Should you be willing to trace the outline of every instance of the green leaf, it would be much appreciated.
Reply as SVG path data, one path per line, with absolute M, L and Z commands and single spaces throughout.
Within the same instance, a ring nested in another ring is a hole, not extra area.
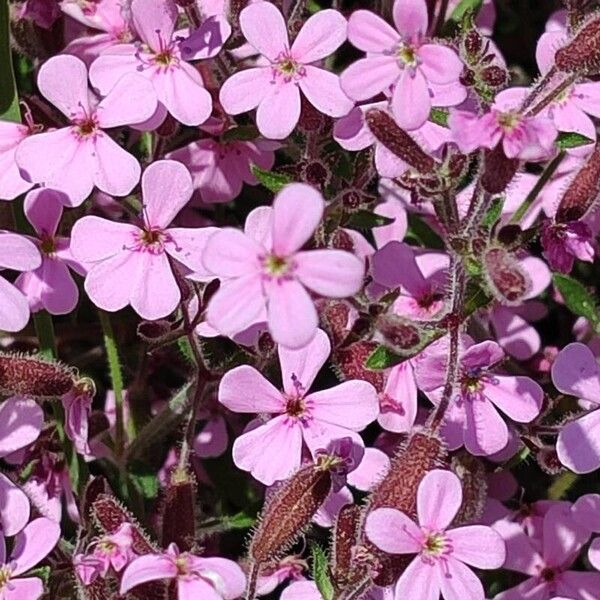
M 0 119 L 17 122 L 21 121 L 21 118 L 18 95 L 16 87 L 11 54 L 9 28 L 9 23 L 8 4 L 7 0 L 0 0 Z
M 291 177 L 286 174 L 269 171 L 266 171 L 255 165 L 251 165 L 252 172 L 259 182 L 271 192 L 276 193 L 292 181 Z
M 388 225 L 394 222 L 394 219 L 380 215 L 368 210 L 359 210 L 350 214 L 349 217 L 345 223 L 345 227 L 352 229 L 363 230 L 369 230 L 378 227 Z
M 393 352 L 385 346 L 381 345 L 369 356 L 365 364 L 368 369 L 377 370 L 383 370 L 403 362 L 405 358 Z
M 489 230 L 493 225 L 497 222 L 501 215 L 504 203 L 504 196 L 500 196 L 493 199 L 492 203 L 484 217 L 482 222 L 482 226 Z
M 334 596 L 334 587 L 329 576 L 328 561 L 327 555 L 320 545 L 315 543 L 311 547 L 312 569 L 312 576 L 323 599 L 324 600 L 332 600 Z
M 414 239 L 420 246 L 432 249 L 444 249 L 445 247 L 444 243 L 436 232 L 421 218 L 413 213 L 408 213 L 408 228 L 407 237 Z
M 222 141 L 233 141 L 237 140 L 242 141 L 247 141 L 256 139 L 258 136 L 258 132 L 257 128 L 253 125 L 249 125 L 247 126 L 241 126 L 230 129 L 225 132 L 222 136 Z
M 45 585 L 47 585 L 50 577 L 51 571 L 51 567 L 47 566 L 41 566 L 28 571 L 27 574 L 28 577 L 36 577 L 42 579 Z
M 566 132 L 560 131 L 557 138 L 555 142 L 556 145 L 559 149 L 564 150 L 574 148 L 593 143 L 593 140 L 583 135 L 576 132 Z
M 563 298 L 566 305 L 574 314 L 584 317 L 598 330 L 600 327 L 600 318 L 596 304 L 593 297 L 581 283 L 567 275 L 555 273 L 553 276 L 553 282 Z
M 448 21 L 458 25 L 463 22 L 463 19 L 470 13 L 474 17 L 477 15 L 483 4 L 483 0 L 461 0 L 449 17 Z
M 159 487 L 159 483 L 155 471 L 140 463 L 135 461 L 129 468 L 129 477 L 130 481 L 142 497 L 146 499 L 154 499 L 158 495 Z
M 448 123 L 449 113 L 447 110 L 438 108 L 432 108 L 429 117 L 429 121 L 430 121 L 440 126 L 447 128 L 449 127 Z

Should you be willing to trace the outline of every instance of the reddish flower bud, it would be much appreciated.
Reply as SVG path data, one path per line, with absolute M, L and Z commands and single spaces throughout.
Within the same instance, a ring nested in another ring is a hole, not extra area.
M 503 192 L 514 177 L 519 167 L 519 161 L 516 159 L 508 159 L 505 155 L 501 145 L 497 145 L 493 150 L 487 150 L 485 153 L 483 174 L 481 178 L 481 184 L 484 190 L 491 194 L 499 194 Z
M 382 110 L 372 109 L 366 113 L 366 121 L 369 128 L 373 134 L 386 148 L 420 173 L 425 174 L 433 172 L 435 165 L 434 159 L 423 151 L 419 145 L 403 130 L 399 127 L 391 116 Z
M 564 72 L 573 73 L 584 73 L 588 75 L 598 74 L 600 71 L 600 16 L 595 16 L 581 27 L 571 42 L 556 52 L 555 59 L 555 64 L 558 69 Z
M 470 29 L 465 35 L 463 39 L 463 46 L 468 58 L 473 62 L 478 57 L 482 50 L 483 46 L 483 39 L 480 33 L 475 29 Z
M 576 221 L 584 217 L 594 206 L 600 194 L 600 144 L 597 144 L 594 150 L 583 166 L 578 172 L 571 182 L 560 201 L 555 218 L 556 223 L 566 223 L 572 221 Z
M 488 489 L 484 464 L 482 461 L 464 451 L 463 451 L 453 457 L 451 463 L 451 468 L 461 480 L 463 495 L 463 502 L 453 522 L 456 525 L 477 521 L 482 515 L 487 497 L 487 489 Z
M 49 398 L 62 396 L 71 390 L 75 383 L 75 374 L 73 368 L 35 356 L 0 353 L 0 394 L 15 394 L 38 398 Z
M 420 349 L 425 341 L 425 338 L 417 326 L 410 322 L 394 314 L 383 314 L 377 320 L 376 327 L 383 337 L 387 345 L 396 352 L 402 355 L 412 356 Z
M 329 335 L 334 347 L 339 345 L 345 340 L 349 333 L 350 327 L 349 318 L 350 320 L 350 309 L 349 305 L 341 301 L 323 301 L 319 303 L 319 312 L 323 327 Z
M 506 249 L 498 247 L 488 249 L 483 258 L 484 271 L 489 288 L 492 293 L 502 304 L 509 305 L 517 305 L 521 303 L 531 288 L 531 282 L 529 278 L 518 263 L 514 255 L 510 254 Z
M 354 561 L 356 548 L 360 540 L 361 524 L 361 510 L 356 504 L 351 504 L 343 507 L 338 514 L 334 525 L 333 536 L 333 543 L 331 557 L 331 568 L 334 580 L 339 587 L 344 587 L 350 584 L 356 578 Z
M 195 512 L 196 496 L 196 482 L 194 476 L 186 470 L 176 469 L 170 475 L 170 480 L 165 492 L 162 514 L 162 544 L 165 548 L 171 543 L 175 543 L 181 551 L 190 551 L 195 543 L 195 530 L 196 516 Z
M 385 379 L 383 371 L 375 371 L 368 369 L 365 365 L 367 359 L 378 347 L 378 343 L 367 341 L 359 341 L 342 348 L 335 350 L 333 357 L 333 364 L 335 372 L 341 380 L 361 379 L 371 383 L 379 392 L 383 390 Z
M 507 71 L 501 67 L 494 65 L 486 67 L 481 71 L 480 76 L 481 80 L 488 85 L 494 87 L 499 87 L 503 86 L 507 84 L 509 80 L 509 75 Z

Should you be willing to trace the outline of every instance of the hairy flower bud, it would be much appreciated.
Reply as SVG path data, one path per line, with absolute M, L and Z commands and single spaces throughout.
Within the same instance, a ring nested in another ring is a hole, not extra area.
M 593 208 L 600 194 L 600 144 L 597 144 L 594 150 L 583 166 L 577 173 L 566 190 L 561 199 L 556 213 L 555 220 L 558 223 L 564 223 L 581 219 Z
M 454 520 L 455 525 L 477 521 L 482 515 L 487 497 L 487 491 L 488 489 L 484 464 L 481 460 L 469 454 L 464 450 L 453 457 L 451 463 L 451 468 L 461 480 L 463 495 L 463 501 L 461 507 Z
M 483 47 L 483 38 L 479 32 L 475 29 L 471 29 L 464 35 L 463 42 L 463 46 L 470 63 L 475 62 L 481 52 Z
M 569 73 L 584 73 L 588 75 L 594 75 L 600 73 L 600 16 L 595 16 L 582 26 L 570 43 L 557 51 L 555 57 L 555 65 L 561 71 Z
M 170 475 L 169 483 L 166 488 L 162 514 L 162 544 L 165 548 L 171 543 L 176 543 L 180 551 L 187 551 L 192 549 L 195 539 L 195 529 L 196 517 L 195 513 L 196 495 L 196 484 L 195 477 L 185 469 L 176 468 Z
M 365 365 L 368 358 L 378 347 L 378 343 L 367 341 L 360 341 L 336 350 L 332 356 L 335 373 L 343 380 L 361 379 L 370 383 L 375 387 L 377 391 L 382 391 L 384 386 L 385 378 L 383 371 L 376 371 L 368 369 Z
M 70 391 L 76 382 L 73 369 L 67 366 L 35 356 L 20 355 L 16 354 L 0 353 L 0 394 L 14 394 L 27 396 L 35 398 L 49 398 L 61 396 Z
M 372 109 L 366 113 L 366 121 L 369 128 L 373 134 L 386 148 L 420 173 L 425 174 L 432 173 L 435 167 L 435 162 L 433 158 L 425 153 L 417 143 L 403 130 L 399 127 L 391 116 L 382 110 Z
M 333 542 L 331 556 L 331 569 L 335 582 L 339 587 L 343 587 L 349 584 L 355 577 L 354 560 L 356 547 L 360 540 L 361 512 L 360 508 L 354 504 L 350 504 L 342 507 L 335 521 L 333 533 Z
M 495 247 L 487 250 L 483 258 L 484 271 L 489 288 L 492 293 L 502 304 L 509 305 L 517 305 L 521 303 L 531 288 L 531 282 L 529 278 L 517 261 L 515 257 L 504 248 Z
M 481 71 L 480 76 L 481 80 L 488 85 L 494 87 L 500 87 L 506 85 L 509 80 L 509 75 L 505 68 L 495 65 L 487 66 Z
M 377 321 L 377 329 L 391 349 L 403 355 L 408 354 L 413 355 L 423 344 L 423 337 L 416 325 L 394 314 L 384 314 L 379 317 Z
M 507 158 L 500 144 L 493 149 L 485 152 L 483 173 L 481 179 L 481 184 L 484 190 L 491 194 L 499 194 L 503 192 L 514 177 L 519 167 L 519 160 Z

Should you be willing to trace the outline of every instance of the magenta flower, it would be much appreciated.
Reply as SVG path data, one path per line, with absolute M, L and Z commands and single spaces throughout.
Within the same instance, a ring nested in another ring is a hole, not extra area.
M 10 269 L 18 271 L 32 271 L 40 266 L 42 259 L 36 246 L 25 237 L 12 233 L 0 231 L 0 269 Z M 19 331 L 25 327 L 29 319 L 30 313 L 28 300 L 19 289 L 0 276 L 0 330 L 12 332 Z
M 565 347 L 557 356 L 552 367 L 552 379 L 555 386 L 561 393 L 568 394 L 587 401 L 596 409 L 566 424 L 559 433 L 557 444 L 557 451 L 560 462 L 576 473 L 588 473 L 596 470 L 600 465 L 600 411 L 596 410 L 600 402 L 600 368 L 592 351 L 582 343 L 572 343 Z
M 548 261 L 552 269 L 556 270 L 562 273 L 569 273 L 572 269 L 576 258 L 583 261 L 591 263 L 594 261 L 595 251 L 592 244 L 593 236 L 589 226 L 582 221 L 573 221 L 566 223 L 553 223 L 546 221 L 542 227 L 541 241 L 544 249 L 544 256 Z
M 176 545 L 172 543 L 164 554 L 150 554 L 138 557 L 131 562 L 124 571 L 121 581 L 120 594 L 125 594 L 130 590 L 143 583 L 164 579 L 175 579 L 177 587 L 177 599 L 182 600 L 234 600 L 243 594 L 246 583 L 246 579 L 242 570 L 237 564 L 230 560 L 216 557 L 202 557 L 186 552 L 180 553 Z
M 26 447 L 37 439 L 42 429 L 44 422 L 44 412 L 34 400 L 18 396 L 14 396 L 0 403 L 0 459 L 10 455 Z M 6 476 L 0 473 L 0 528 L 5 535 L 12 536 L 22 530 L 29 520 L 30 512 L 30 505 L 25 493 Z
M 477 525 L 449 528 L 461 506 L 463 497 L 459 478 L 451 471 L 433 470 L 424 477 L 417 490 L 417 504 L 418 524 L 400 510 L 389 508 L 379 508 L 368 514 L 365 526 L 366 535 L 379 549 L 391 554 L 417 554 L 401 575 L 395 587 L 395 599 L 433 600 L 442 595 L 445 599 L 484 600 L 485 594 L 481 582 L 467 565 L 482 569 L 495 569 L 502 566 L 506 556 L 505 545 L 501 537 L 489 526 Z
M 41 188 L 31 191 L 26 197 L 24 203 L 25 215 L 37 234 L 37 238 L 30 238 L 38 246 L 42 259 L 42 265 L 34 270 L 21 274 L 15 282 L 15 286 L 23 292 L 27 298 L 32 312 L 44 310 L 56 315 L 70 313 L 77 305 L 79 294 L 77 286 L 68 268 L 82 275 L 85 275 L 85 268 L 74 259 L 71 253 L 69 238 L 55 235 L 63 212 L 62 200 L 66 197 L 62 194 L 49 188 Z
M 85 585 L 90 585 L 98 576 L 105 578 L 111 567 L 117 573 L 123 570 L 136 556 L 132 549 L 133 541 L 133 526 L 129 523 L 123 523 L 111 534 L 105 535 L 95 540 L 87 550 L 88 554 L 75 556 L 75 570 L 79 577 Z
M 125 74 L 138 73 L 150 81 L 153 85 L 158 97 L 160 110 L 156 117 L 158 125 L 164 116 L 166 110 L 176 119 L 185 125 L 199 125 L 208 119 L 212 110 L 212 100 L 210 94 L 205 88 L 200 73 L 182 58 L 178 39 L 174 34 L 178 13 L 176 3 L 153 0 L 132 0 L 131 5 L 133 24 L 144 44 L 121 44 L 105 50 L 99 58 L 95 60 L 90 69 L 90 82 L 104 94 L 108 93 Z
M 256 121 L 260 134 L 271 139 L 283 139 L 290 135 L 299 120 L 301 108 L 301 92 L 318 111 L 333 117 L 340 117 L 348 113 L 353 105 L 341 89 L 338 76 L 313 64 L 335 52 L 346 39 L 347 22 L 340 13 L 331 9 L 319 11 L 308 19 L 290 47 L 286 23 L 280 11 L 270 2 L 257 2 L 246 7 L 240 14 L 240 26 L 247 40 L 268 62 L 268 66 L 260 66 L 240 71 L 225 81 L 220 92 L 220 101 L 226 112 L 235 115 L 257 108 Z
M 501 143 L 505 155 L 509 158 L 516 158 L 526 161 L 539 161 L 548 158 L 554 150 L 554 141 L 559 133 L 551 119 L 544 115 L 524 116 L 519 108 L 530 91 L 526 88 L 515 87 L 504 90 L 497 95 L 490 111 L 482 116 L 461 110 L 454 110 L 450 112 L 449 124 L 455 140 L 462 152 L 469 153 L 479 148 L 492 149 Z
M 60 528 L 58 524 L 46 518 L 39 518 L 30 522 L 15 538 L 12 552 L 8 561 L 6 555 L 6 547 L 4 539 L 0 539 L 0 591 L 2 600 L 37 600 L 44 594 L 44 586 L 42 580 L 37 577 L 19 577 L 30 570 L 48 555 L 60 538 Z
M 274 151 L 277 147 L 274 142 L 259 139 L 251 141 L 234 140 L 229 141 L 206 138 L 194 142 L 167 155 L 166 158 L 177 160 L 185 164 L 191 172 L 194 186 L 203 202 L 208 204 L 228 202 L 235 199 L 241 192 L 244 183 L 254 186 L 258 183 L 250 168 L 254 164 L 267 171 L 273 167 L 275 158 Z
M 506 542 L 507 558 L 503 568 L 530 576 L 518 585 L 495 596 L 494 600 L 549 600 L 557 596 L 563 596 L 577 600 L 592 600 L 600 587 L 600 574 L 570 570 L 582 548 L 588 542 L 590 535 L 589 529 L 581 526 L 573 517 L 570 504 L 562 502 L 551 508 L 545 515 L 540 535 L 535 537 L 527 536 L 519 524 L 502 520 L 494 524 L 494 528 Z
M 283 383 L 283 393 L 277 389 L 254 368 L 244 365 L 227 372 L 221 381 L 219 389 L 219 401 L 232 411 L 242 413 L 266 413 L 273 417 L 266 422 L 254 421 L 243 435 L 237 438 L 233 447 L 234 462 L 241 469 L 249 472 L 266 486 L 288 477 L 300 467 L 304 443 L 314 457 L 334 440 L 348 437 L 362 445 L 362 440 L 355 432 L 360 431 L 376 418 L 379 410 L 376 391 L 368 382 L 356 380 L 347 381 L 328 390 L 308 393 L 312 383 L 329 356 L 331 348 L 327 334 L 318 329 L 314 339 L 302 349 L 292 350 L 279 346 L 278 351 Z
M 351 296 L 359 290 L 363 281 L 364 265 L 356 256 L 345 251 L 326 249 L 301 251 L 320 223 L 325 205 L 323 198 L 316 190 L 306 184 L 290 184 L 276 196 L 272 209 L 261 207 L 250 213 L 246 222 L 246 233 L 228 227 L 216 233 L 208 240 L 203 257 L 205 268 L 221 280 L 221 286 L 208 305 L 207 318 L 210 325 L 225 335 L 231 337 L 259 321 L 268 321 L 269 330 L 277 343 L 292 348 L 298 348 L 307 344 L 314 336 L 318 325 L 317 312 L 307 289 L 325 297 L 340 298 Z
M 430 87 L 438 85 L 460 85 L 458 81 L 463 69 L 463 64 L 454 50 L 441 44 L 431 43 L 425 38 L 428 26 L 428 14 L 426 0 L 395 0 L 393 10 L 395 30 L 380 17 L 369 11 L 359 10 L 351 15 L 348 25 L 348 38 L 353 45 L 367 53 L 366 57 L 355 62 L 341 74 L 341 86 L 349 97 L 357 101 L 367 100 L 394 86 L 391 104 L 397 122 L 401 128 L 409 130 L 418 129 L 428 120 L 432 105 Z
M 88 89 L 86 65 L 79 59 L 70 55 L 60 55 L 52 58 L 42 65 L 38 77 L 38 86 L 42 94 L 70 120 L 70 126 L 28 137 L 19 144 L 15 155 L 17 164 L 28 180 L 62 191 L 69 196 L 69 206 L 79 206 L 90 194 L 94 186 L 111 195 L 123 196 L 129 193 L 139 181 L 140 169 L 138 161 L 111 138 L 104 130 L 122 125 L 139 123 L 148 119 L 156 109 L 156 96 L 152 87 L 144 78 L 136 75 L 129 75 L 120 79 L 112 89 L 108 90 L 105 98 L 98 103 L 91 97 Z
M 476 455 L 491 455 L 505 448 L 509 440 L 508 428 L 497 409 L 514 421 L 521 423 L 529 423 L 540 413 L 544 393 L 542 388 L 529 377 L 492 374 L 492 369 L 505 358 L 504 352 L 497 343 L 488 340 L 474 345 L 470 338 L 463 336 L 456 394 L 448 409 L 443 433 L 451 448 L 457 448 L 463 444 L 470 453 Z M 448 354 L 447 340 L 445 338 L 428 347 L 419 357 L 416 370 L 418 387 L 426 392 L 431 400 L 437 403 L 441 397 L 446 369 Z
M 213 230 L 168 227 L 170 223 L 190 199 L 192 192 L 192 182 L 190 174 L 182 164 L 174 161 L 163 160 L 152 163 L 143 174 L 141 185 L 144 204 L 142 222 L 139 226 L 127 223 L 117 223 L 95 216 L 86 216 L 76 223 L 72 231 L 72 250 L 75 258 L 90 267 L 85 280 L 85 289 L 91 300 L 100 308 L 113 312 L 121 309 L 130 304 L 139 315 L 146 319 L 155 320 L 166 316 L 173 312 L 180 302 L 181 295 L 173 270 L 171 259 L 193 271 L 202 270 L 201 254 L 205 239 Z

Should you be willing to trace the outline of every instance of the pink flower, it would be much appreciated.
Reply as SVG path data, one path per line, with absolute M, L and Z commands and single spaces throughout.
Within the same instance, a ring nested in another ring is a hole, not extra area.
M 490 111 L 482 116 L 469 112 L 458 110 L 452 110 L 448 121 L 455 140 L 462 152 L 469 153 L 479 148 L 492 149 L 500 143 L 506 156 L 526 161 L 539 161 L 548 158 L 554 150 L 554 142 L 558 133 L 554 124 L 548 117 L 543 115 L 525 116 L 520 109 L 521 104 L 529 93 L 530 89 L 514 87 L 504 90 L 497 95 Z
M 132 549 L 133 541 L 133 526 L 129 523 L 123 523 L 111 534 L 104 535 L 93 542 L 87 550 L 89 554 L 76 556 L 75 570 L 84 584 L 89 586 L 98 576 L 105 578 L 111 566 L 117 573 L 123 570 L 136 556 Z
M 34 185 L 22 177 L 15 159 L 16 150 L 20 142 L 36 131 L 40 127 L 33 123 L 30 112 L 26 112 L 25 117 L 27 124 L 0 121 L 0 199 L 5 200 L 13 200 L 30 189 Z
M 70 206 L 78 206 L 89 196 L 95 186 L 106 193 L 119 196 L 127 195 L 139 181 L 140 169 L 138 161 L 115 142 L 104 130 L 122 125 L 139 123 L 149 118 L 156 110 L 156 96 L 151 85 L 140 76 L 130 75 L 119 80 L 104 99 L 98 103 L 89 95 L 86 64 L 74 56 L 60 55 L 50 59 L 41 67 L 38 77 L 38 86 L 42 94 L 70 120 L 70 126 L 27 137 L 18 146 L 15 157 L 18 165 L 28 180 L 59 190 L 68 195 Z
M 212 100 L 209 92 L 205 89 L 201 75 L 195 68 L 183 60 L 178 39 L 174 34 L 178 13 L 175 3 L 171 1 L 145 0 L 133 0 L 131 7 L 133 23 L 144 44 L 121 44 L 108 49 L 92 64 L 90 71 L 90 81 L 102 93 L 108 93 L 126 73 L 138 73 L 153 83 L 159 102 L 160 114 L 155 117 L 157 126 L 162 120 L 167 110 L 175 119 L 186 125 L 199 125 L 207 120 L 212 110 Z
M 317 374 L 329 356 L 331 347 L 327 335 L 319 329 L 313 340 L 301 350 L 292 350 L 279 346 L 278 351 L 284 391 L 279 391 L 253 367 L 244 365 L 227 372 L 221 381 L 219 389 L 219 401 L 232 411 L 244 413 L 266 413 L 274 416 L 266 422 L 254 421 L 245 433 L 236 439 L 233 448 L 233 460 L 240 469 L 251 472 L 256 479 L 267 485 L 288 477 L 300 467 L 304 443 L 314 457 L 334 440 L 348 437 L 362 445 L 361 438 L 355 432 L 360 431 L 377 417 L 378 403 L 375 389 L 366 381 L 350 380 L 327 390 L 308 393 Z
M 494 600 L 549 600 L 557 596 L 565 596 L 580 600 L 593 599 L 600 588 L 600 574 L 575 571 L 570 570 L 584 544 L 588 541 L 591 533 L 574 519 L 569 503 L 560 503 L 551 508 L 546 514 L 543 521 L 541 535 L 534 538 L 527 536 L 518 524 L 501 520 L 493 525 L 506 542 L 507 558 L 503 568 L 530 576 L 519 585 L 497 595 Z
M 456 448 L 463 444 L 469 452 L 475 455 L 490 455 L 500 451 L 507 446 L 509 439 L 508 427 L 496 409 L 501 411 L 514 421 L 521 423 L 531 422 L 540 412 L 543 398 L 543 389 L 529 377 L 519 376 L 499 375 L 491 372 L 494 366 L 501 362 L 505 356 L 500 346 L 491 340 L 475 344 L 468 336 L 463 336 L 460 351 L 460 365 L 456 396 L 452 399 L 446 415 L 446 421 L 443 432 L 451 448 Z M 447 339 L 445 338 L 428 347 L 420 356 L 417 365 L 417 384 L 435 402 L 439 401 L 443 389 L 448 355 Z
M 230 337 L 246 329 L 253 323 L 266 320 L 275 342 L 291 348 L 299 348 L 307 344 L 314 336 L 318 325 L 318 316 L 312 300 L 306 288 L 324 297 L 341 298 L 355 294 L 361 287 L 364 271 L 363 263 L 355 256 L 345 251 L 326 249 L 301 251 L 321 221 L 325 205 L 323 196 L 306 184 L 290 184 L 276 196 L 272 209 L 261 207 L 251 212 L 246 221 L 246 233 L 228 227 L 214 234 L 209 240 L 204 251 L 203 262 L 207 270 L 221 279 L 221 286 L 208 305 L 207 320 L 211 326 Z
M 596 470 L 600 465 L 600 412 L 596 408 L 600 403 L 600 368 L 592 351 L 582 343 L 571 343 L 564 348 L 555 359 L 552 368 L 552 380 L 555 386 L 560 392 L 585 400 L 593 405 L 594 409 L 586 414 L 566 424 L 559 433 L 557 444 L 557 451 L 560 462 L 576 473 L 588 473 Z
M 45 29 L 50 29 L 55 22 L 60 16 L 60 10 L 58 0 L 26 0 L 21 5 L 19 11 L 19 18 L 31 19 L 38 26 Z
M 240 195 L 244 183 L 254 186 L 258 183 L 250 168 L 252 163 L 265 170 L 270 170 L 273 166 L 275 158 L 275 143 L 259 139 L 251 141 L 233 140 L 229 141 L 206 138 L 194 142 L 167 155 L 166 158 L 177 160 L 185 164 L 191 172 L 194 185 L 204 203 L 221 203 L 233 200 Z
M 495 569 L 502 566 L 506 557 L 505 545 L 501 537 L 490 526 L 478 525 L 450 528 L 451 523 L 461 507 L 463 497 L 460 480 L 450 471 L 432 470 L 425 476 L 419 485 L 417 493 L 418 524 L 400 510 L 389 508 L 379 508 L 367 515 L 365 530 L 368 537 L 379 549 L 392 554 L 417 554 L 401 575 L 395 587 L 395 599 L 434 600 L 441 594 L 445 599 L 484 600 L 485 594 L 481 582 L 467 565 L 482 569 Z
M 130 590 L 143 583 L 163 579 L 175 579 L 177 587 L 177 599 L 182 600 L 233 600 L 241 596 L 245 588 L 246 579 L 242 570 L 237 564 L 230 560 L 216 557 L 200 557 L 190 553 L 180 553 L 176 545 L 172 543 L 164 554 L 150 554 L 138 557 L 131 562 L 124 571 L 121 581 L 120 593 L 125 594 Z
M 414 363 L 410 359 L 405 361 L 391 368 L 388 373 L 384 389 L 379 395 L 380 413 L 377 420 L 380 426 L 387 431 L 399 433 L 407 433 L 411 431 L 416 420 L 418 407 L 417 398 L 418 392 L 414 372 Z
M 192 195 L 191 175 L 181 163 L 163 160 L 152 163 L 143 174 L 141 184 L 144 203 L 142 224 L 138 225 L 124 223 L 117 223 L 95 216 L 86 216 L 76 223 L 72 231 L 72 250 L 76 258 L 90 267 L 85 282 L 85 289 L 91 300 L 100 308 L 114 312 L 130 304 L 139 315 L 146 319 L 155 320 L 166 316 L 175 310 L 181 299 L 181 295 L 173 270 L 171 259 L 193 271 L 203 269 L 200 257 L 206 235 L 211 232 L 203 229 L 173 228 L 168 226 Z
M 235 115 L 257 108 L 256 120 L 258 128 L 262 135 L 271 139 L 283 139 L 290 135 L 299 120 L 301 107 L 301 92 L 318 111 L 333 117 L 340 117 L 348 113 L 353 105 L 340 88 L 338 76 L 313 64 L 335 52 L 346 39 L 347 22 L 340 13 L 331 9 L 319 11 L 308 19 L 290 47 L 285 20 L 279 10 L 269 2 L 257 2 L 246 7 L 240 14 L 240 27 L 248 41 L 270 64 L 240 71 L 228 79 L 223 85 L 220 92 L 220 101 L 227 113 Z
M 15 538 L 12 552 L 8 561 L 6 555 L 6 547 L 4 539 L 0 539 L 0 593 L 3 600 L 37 600 L 44 594 L 44 586 L 42 580 L 37 577 L 18 577 L 31 569 L 47 556 L 57 543 L 60 537 L 60 526 L 47 518 L 39 518 L 30 522 Z
M 89 418 L 91 413 L 93 397 L 93 383 L 84 378 L 67 393 L 61 398 L 65 412 L 65 432 L 69 438 L 73 443 L 75 450 L 82 455 L 89 455 L 91 451 L 88 441 L 89 429 Z
M 423 0 L 395 0 L 393 11 L 395 30 L 380 17 L 369 11 L 359 10 L 351 15 L 348 25 L 348 36 L 351 43 L 359 49 L 367 53 L 366 57 L 355 62 L 341 74 L 341 85 L 348 96 L 357 101 L 367 100 L 395 85 L 392 97 L 392 110 L 399 126 L 407 130 L 418 129 L 428 120 L 432 105 L 430 88 L 438 85 L 447 86 L 456 86 L 463 69 L 463 64 L 454 50 L 442 45 L 428 42 L 425 38 L 428 26 L 427 3 Z
M 589 226 L 582 221 L 573 221 L 566 223 L 554 223 L 547 221 L 542 226 L 541 242 L 544 249 L 544 255 L 553 269 L 563 273 L 569 273 L 573 267 L 575 258 L 590 263 L 594 262 L 595 251 L 592 244 L 593 236 Z
M 10 269 L 18 271 L 30 271 L 38 268 L 42 260 L 37 248 L 30 240 L 17 234 L 0 231 L 0 269 Z M 30 314 L 29 304 L 24 294 L 0 275 L 0 330 L 12 332 L 19 331 L 24 328 L 28 321 Z
M 37 439 L 42 429 L 44 422 L 44 412 L 34 400 L 18 396 L 14 396 L 0 403 L 0 458 L 3 458 L 29 445 Z M 29 519 L 30 513 L 30 506 L 26 494 L 6 476 L 0 473 L 0 526 L 3 533 L 10 536 L 14 535 L 23 529 Z
M 69 238 L 55 235 L 63 212 L 62 202 L 66 198 L 63 194 L 48 188 L 41 188 L 31 191 L 26 197 L 24 203 L 24 213 L 38 237 L 30 238 L 38 247 L 42 258 L 42 265 L 35 270 L 20 274 L 14 285 L 26 295 L 32 312 L 44 310 L 56 315 L 70 313 L 77 305 L 79 294 L 77 286 L 69 270 L 69 267 L 83 276 L 85 268 L 75 260 L 71 254 Z

